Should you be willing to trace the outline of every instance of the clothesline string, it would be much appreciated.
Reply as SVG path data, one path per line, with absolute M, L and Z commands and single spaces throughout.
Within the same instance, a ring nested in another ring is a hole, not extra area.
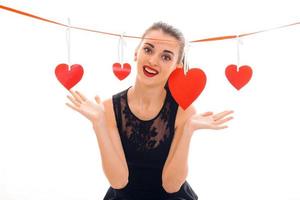
M 0 8 L 9 11 L 26 16 L 40 20 L 62 26 L 67 27 L 73 29 L 81 30 L 85 31 L 98 33 L 107 35 L 111 35 L 113 36 L 130 38 L 143 39 L 142 37 L 136 36 L 125 35 L 107 32 L 95 30 L 79 27 L 73 26 L 69 26 L 65 24 L 44 18 L 28 13 L 8 7 L 1 5 L 0 4 Z M 300 23 L 300 22 L 297 22 L 293 23 L 276 27 L 262 30 L 249 33 L 246 33 L 237 35 L 233 35 L 214 37 L 209 38 L 194 40 L 190 41 L 190 43 L 206 42 L 211 41 L 221 40 L 232 39 L 238 37 L 240 38 L 243 37 L 256 34 L 273 30 L 278 29 L 285 28 L 291 26 L 299 25 Z M 144 37 L 144 39 L 148 39 L 164 41 L 174 41 L 172 40 L 165 40 L 150 38 Z

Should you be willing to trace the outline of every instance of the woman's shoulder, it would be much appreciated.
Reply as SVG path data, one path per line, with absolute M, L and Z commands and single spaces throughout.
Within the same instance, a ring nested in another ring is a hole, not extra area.
M 103 103 L 105 111 L 106 119 L 110 126 L 115 126 L 116 128 L 116 123 L 115 119 L 114 110 L 113 99 L 120 97 L 124 95 L 128 89 L 122 90 L 103 100 Z
M 126 95 L 126 94 L 128 90 L 131 86 L 130 87 L 120 90 L 122 91 L 117 92 L 112 95 L 112 99 L 120 97 Z

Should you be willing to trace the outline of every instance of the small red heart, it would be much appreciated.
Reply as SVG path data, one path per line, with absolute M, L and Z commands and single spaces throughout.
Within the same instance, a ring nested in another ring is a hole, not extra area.
M 249 82 L 252 76 L 252 71 L 251 67 L 246 65 L 239 67 L 239 71 L 237 71 L 237 66 L 233 64 L 226 66 L 226 68 L 225 73 L 228 80 L 237 90 L 239 90 Z
M 81 65 L 77 64 L 73 64 L 70 68 L 70 70 L 68 69 L 68 65 L 63 63 L 58 65 L 57 66 L 55 70 L 55 74 L 60 83 L 67 89 L 69 90 L 70 89 L 80 81 L 83 75 L 84 71 Z
M 200 69 L 196 68 L 189 69 L 186 75 L 184 75 L 184 70 L 181 68 L 176 68 L 170 75 L 168 82 L 169 88 L 172 95 L 175 100 L 184 110 L 191 105 L 193 101 L 197 99 L 197 98 L 201 93 L 205 87 L 206 83 L 206 76 L 204 72 Z
M 130 64 L 126 63 L 123 64 L 123 68 L 122 68 L 120 63 L 114 63 L 113 66 L 113 71 L 115 75 L 119 80 L 123 80 L 124 79 L 129 75 L 131 71 L 131 67 Z

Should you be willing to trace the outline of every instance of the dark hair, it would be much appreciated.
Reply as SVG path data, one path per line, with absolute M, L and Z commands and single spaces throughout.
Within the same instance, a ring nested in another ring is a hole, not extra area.
M 185 39 L 182 32 L 178 29 L 166 23 L 160 21 L 152 24 L 144 33 L 142 37 L 143 38 L 145 37 L 147 33 L 153 30 L 161 30 L 165 33 L 168 34 L 173 37 L 177 40 L 179 41 L 180 45 L 179 56 L 177 62 L 177 63 L 181 63 L 179 62 L 183 61 L 184 53 Z

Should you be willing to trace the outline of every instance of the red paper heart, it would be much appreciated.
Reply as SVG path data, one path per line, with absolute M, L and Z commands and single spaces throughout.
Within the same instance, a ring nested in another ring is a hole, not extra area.
M 229 82 L 238 90 L 239 90 L 249 82 L 252 76 L 252 71 L 251 67 L 246 65 L 239 67 L 239 71 L 237 71 L 237 66 L 233 64 L 229 65 L 228 65 L 225 71 L 226 76 Z
M 130 64 L 126 63 L 123 64 L 123 68 L 122 68 L 120 63 L 114 63 L 113 66 L 113 71 L 115 75 L 119 80 L 123 80 L 124 79 L 129 75 L 131 71 L 131 67 Z
M 197 98 L 201 93 L 205 87 L 206 83 L 206 76 L 204 72 L 200 69 L 196 68 L 193 68 L 188 71 L 186 75 L 184 75 L 184 72 L 182 68 L 176 68 L 171 74 L 168 81 L 169 88 L 172 95 L 175 100 L 184 110 L 191 105 L 193 101 L 197 99 Z
M 69 90 L 70 89 L 80 81 L 83 75 L 84 71 L 81 65 L 77 64 L 72 65 L 70 68 L 70 70 L 68 70 L 68 65 L 63 63 L 58 65 L 57 66 L 55 70 L 55 74 L 60 83 L 67 89 Z

